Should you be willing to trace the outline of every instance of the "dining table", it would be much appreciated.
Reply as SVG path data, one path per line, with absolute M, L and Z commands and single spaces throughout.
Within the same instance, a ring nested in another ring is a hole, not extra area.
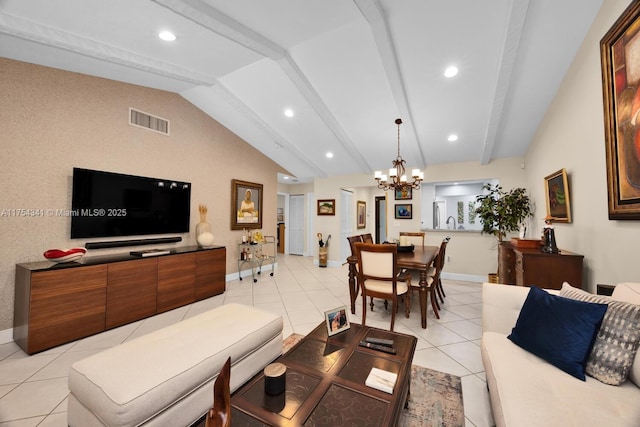
M 428 289 L 427 276 L 429 269 L 439 250 L 439 246 L 415 246 L 412 251 L 399 251 L 397 255 L 396 262 L 398 269 L 406 269 L 419 271 L 419 290 L 421 317 L 421 325 L 423 329 L 427 329 L 427 317 L 426 313 L 427 309 Z M 351 307 L 351 313 L 355 315 L 355 304 L 360 288 L 357 278 L 357 256 L 354 254 L 347 258 L 348 266 L 348 276 Z

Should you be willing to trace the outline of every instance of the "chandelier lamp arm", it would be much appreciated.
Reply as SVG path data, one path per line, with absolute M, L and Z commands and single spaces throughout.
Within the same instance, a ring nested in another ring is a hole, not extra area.
M 402 120 L 398 118 L 394 121 L 398 127 L 397 150 L 397 155 L 396 159 L 392 161 L 393 167 L 389 169 L 389 181 L 387 178 L 381 171 L 375 171 L 374 178 L 378 184 L 378 188 L 386 191 L 396 189 L 401 190 L 406 187 L 406 188 L 419 189 L 420 185 L 424 178 L 423 172 L 418 169 L 412 169 L 411 176 L 413 180 L 412 182 L 408 182 L 405 166 L 406 162 L 400 155 L 400 125 L 402 124 Z

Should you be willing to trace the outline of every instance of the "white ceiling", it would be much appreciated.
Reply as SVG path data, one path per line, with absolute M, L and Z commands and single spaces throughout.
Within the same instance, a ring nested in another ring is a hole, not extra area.
M 286 169 L 300 182 L 322 177 L 387 169 L 397 154 L 396 118 L 401 118 L 401 154 L 409 167 L 428 168 L 430 164 L 471 161 L 487 164 L 493 159 L 523 155 L 595 16 L 603 0 L 164 0 L 0 0 L 0 56 L 160 89 L 177 92 Z M 167 28 L 176 34 L 177 40 L 168 44 L 156 36 Z M 442 74 L 448 65 L 456 65 L 460 71 L 456 78 L 446 79 Z M 295 111 L 293 119 L 282 115 L 287 107 Z M 460 137 L 454 144 L 446 141 L 452 132 Z

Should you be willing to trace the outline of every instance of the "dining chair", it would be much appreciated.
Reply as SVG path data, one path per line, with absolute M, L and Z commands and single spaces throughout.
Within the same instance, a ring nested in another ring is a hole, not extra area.
M 400 232 L 399 235 L 402 241 L 402 237 L 406 237 L 407 245 L 421 246 L 424 247 L 425 232 Z
M 440 307 L 437 298 L 437 291 L 440 281 L 440 277 L 444 264 L 444 262 L 446 249 L 449 239 L 444 239 L 440 246 L 438 253 L 434 261 L 433 267 L 428 270 L 427 277 L 427 284 L 426 291 L 431 303 L 434 314 L 437 319 L 440 319 L 439 313 Z M 420 290 L 420 285 L 412 285 L 410 290 Z
M 363 305 L 362 312 L 362 324 L 366 326 L 366 316 L 367 312 L 366 301 L 367 296 L 381 298 L 392 301 L 390 330 L 394 331 L 395 317 L 398 308 L 399 299 L 404 299 L 405 307 L 405 315 L 408 319 L 410 312 L 410 298 L 411 278 L 410 274 L 399 275 L 397 265 L 397 245 L 389 244 L 379 244 L 355 243 L 356 254 L 358 266 L 358 278 L 361 288 Z M 370 306 L 373 308 L 373 301 Z
M 371 233 L 367 233 L 362 235 L 362 241 L 365 243 L 374 243 L 372 238 L 372 234 Z
M 449 236 L 444 239 L 442 243 L 439 251 L 442 255 L 440 262 L 442 263 L 441 270 L 444 268 L 444 264 L 446 260 L 446 249 L 447 245 L 450 240 Z M 439 274 L 438 279 L 436 286 L 436 291 L 441 302 L 444 303 L 444 297 L 446 297 L 442 283 L 440 275 Z M 435 272 L 435 268 L 436 260 L 434 260 L 434 274 Z
M 349 243 L 351 251 L 351 255 L 354 256 L 355 256 L 355 246 L 354 246 L 356 242 L 362 242 L 362 235 L 356 235 L 354 236 L 348 236 L 347 239 Z
M 214 398 L 212 407 L 208 412 L 206 416 L 205 427 L 231 427 L 230 378 L 230 373 L 231 359 L 229 357 L 223 367 L 215 381 L 213 391 Z

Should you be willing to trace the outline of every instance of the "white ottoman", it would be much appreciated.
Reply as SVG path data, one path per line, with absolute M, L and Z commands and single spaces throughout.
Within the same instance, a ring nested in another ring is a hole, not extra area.
M 69 376 L 68 425 L 72 427 L 157 425 L 162 426 L 187 426 L 198 419 L 211 407 L 213 399 L 213 383 L 227 358 L 232 357 L 231 386 L 232 392 L 281 354 L 283 321 L 280 316 L 239 304 L 228 304 L 96 354 L 73 364 Z

